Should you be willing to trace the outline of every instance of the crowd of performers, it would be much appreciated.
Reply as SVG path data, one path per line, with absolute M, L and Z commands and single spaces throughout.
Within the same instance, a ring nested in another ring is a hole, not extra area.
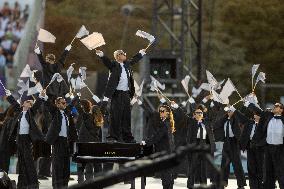
M 30 189 L 39 188 L 38 177 L 50 176 L 50 166 L 52 166 L 52 188 L 67 188 L 70 175 L 70 157 L 72 153 L 72 143 L 77 141 L 84 142 L 102 142 L 102 128 L 104 121 L 109 120 L 110 124 L 107 142 L 121 142 L 132 143 L 136 142 L 131 132 L 131 100 L 135 93 L 131 66 L 139 61 L 146 54 L 145 49 L 140 50 L 132 59 L 127 59 L 126 54 L 121 49 L 114 52 L 114 61 L 110 60 L 102 51 L 96 50 L 96 53 L 106 67 L 110 70 L 110 74 L 103 98 L 100 102 L 93 99 L 81 99 L 80 91 L 71 98 L 66 98 L 65 94 L 69 93 L 69 87 L 57 82 L 49 83 L 55 73 L 61 73 L 64 66 L 65 59 L 72 46 L 68 45 L 57 62 L 55 56 L 49 53 L 45 59 L 37 46 L 35 52 L 38 56 L 43 69 L 39 80 L 44 88 L 37 97 L 23 95 L 19 101 L 15 100 L 10 91 L 6 90 L 7 100 L 11 106 L 1 115 L 0 152 L 0 168 L 7 172 L 9 168 L 9 159 L 17 149 L 19 173 L 17 185 L 19 189 L 26 188 Z M 223 146 L 221 168 L 225 186 L 227 186 L 231 162 L 236 176 L 238 188 L 246 187 L 246 180 L 241 161 L 241 151 L 247 150 L 247 162 L 250 189 L 270 189 L 275 188 L 275 182 L 278 181 L 280 188 L 284 189 L 284 147 L 283 143 L 284 129 L 283 104 L 277 102 L 271 110 L 261 110 L 254 101 L 244 101 L 244 106 L 237 110 L 232 106 L 225 106 L 212 100 L 212 94 L 203 94 L 199 104 L 193 103 L 189 105 L 190 111 L 182 104 L 178 104 L 173 101 L 167 101 L 159 95 L 161 105 L 154 112 L 144 100 L 138 97 L 137 104 L 144 109 L 147 134 L 141 145 L 154 145 L 156 152 L 164 151 L 171 152 L 178 146 L 188 144 L 206 144 L 210 146 L 212 156 L 214 156 L 215 142 L 223 140 Z M 207 183 L 208 177 L 213 183 L 216 179 L 209 169 L 202 153 L 198 153 L 188 154 L 188 174 L 187 188 L 192 188 L 197 183 Z M 78 164 L 78 182 L 94 178 L 95 174 L 102 171 L 102 164 L 88 164 L 84 173 Z M 172 189 L 176 178 L 175 169 L 169 169 L 161 173 L 162 184 L 164 189 Z M 39 172 L 37 172 L 34 161 L 40 157 Z M 106 105 L 111 99 L 110 108 Z M 104 116 L 108 111 L 109 117 Z

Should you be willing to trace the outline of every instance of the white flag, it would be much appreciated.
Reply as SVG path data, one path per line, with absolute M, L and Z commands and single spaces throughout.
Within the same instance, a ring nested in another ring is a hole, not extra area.
M 81 38 L 86 35 L 89 35 L 89 32 L 83 24 L 76 35 L 76 38 Z
M 200 87 L 198 88 L 200 88 L 207 91 L 211 91 L 211 87 L 209 83 L 202 83 Z
M 92 50 L 96 48 L 106 44 L 104 39 L 101 33 L 95 32 L 91 34 L 84 38 L 80 40 L 89 50 Z
M 39 32 L 37 39 L 40 41 L 50 43 L 55 43 L 56 37 L 52 34 L 46 30 L 42 29 L 40 29 Z
M 81 76 L 82 80 L 86 80 L 86 69 L 88 68 L 84 67 L 80 67 L 79 70 L 79 72 Z
M 258 76 L 257 75 L 256 84 L 260 81 L 264 83 L 265 83 L 266 76 L 264 72 L 260 72 Z
M 184 79 L 182 79 L 181 83 L 187 94 L 189 93 L 188 85 L 189 85 L 190 76 L 188 75 L 186 75 Z
M 68 82 L 70 82 L 71 77 L 74 70 L 74 69 L 73 65 L 76 63 L 72 63 L 67 70 L 67 74 Z
M 20 76 L 21 77 L 29 77 L 30 78 L 32 76 L 33 72 L 31 70 L 29 65 L 27 63 L 23 70 Z
M 23 80 L 19 79 L 18 82 L 17 86 L 20 87 L 20 90 L 17 92 L 22 95 L 25 91 L 28 91 L 29 87 L 29 80 L 27 80 L 26 84 Z
M 75 89 L 79 90 L 87 86 L 84 82 L 80 76 L 79 75 L 76 79 Z
M 52 78 L 50 82 L 50 84 L 56 80 L 58 81 L 56 82 L 60 82 L 59 83 L 63 81 L 63 77 L 58 73 L 55 73 Z
M 220 94 L 221 95 L 219 95 L 223 102 L 228 101 L 229 95 L 230 97 L 235 90 L 236 92 L 236 89 L 231 80 L 229 79 L 228 79 L 223 88 Z
M 143 38 L 147 38 L 145 39 L 149 40 L 150 45 L 151 44 L 155 41 L 155 37 L 152 35 L 146 32 L 139 30 L 136 32 L 136 36 L 142 37 Z
M 150 75 L 151 80 L 154 81 L 155 81 L 155 85 L 153 86 L 155 86 L 161 89 L 161 90 L 165 90 L 165 84 L 162 84 L 156 79 L 152 76 Z
M 215 90 L 220 89 L 222 84 L 224 81 L 224 80 L 220 82 L 218 82 L 212 74 L 207 70 L 206 71 L 207 78 L 209 85 L 210 83 L 211 88 Z
M 260 65 L 261 64 L 254 64 L 252 67 L 251 74 L 252 72 L 252 79 L 253 79 Z
M 224 102 L 218 93 L 214 90 L 210 91 L 212 92 L 212 96 L 214 101 L 224 104 L 226 104 Z
M 96 103 L 99 103 L 100 101 L 100 99 L 95 95 L 92 96 L 92 97 L 95 102 L 96 100 Z
M 28 89 L 28 91 L 27 96 L 28 96 L 39 93 L 43 90 L 42 85 L 38 82 L 35 86 Z
M 71 77 L 70 81 L 72 88 L 75 89 L 76 87 L 76 79 L 72 78 Z

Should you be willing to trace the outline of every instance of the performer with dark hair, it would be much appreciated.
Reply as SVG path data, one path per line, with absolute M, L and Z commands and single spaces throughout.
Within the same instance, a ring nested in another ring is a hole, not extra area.
M 9 140 L 12 141 L 17 141 L 18 158 L 19 166 L 19 174 L 18 179 L 17 188 L 30 189 L 39 188 L 36 170 L 33 159 L 32 154 L 32 142 L 38 141 L 40 140 L 44 140 L 43 135 L 37 126 L 34 120 L 35 115 L 37 110 L 42 102 L 41 98 L 42 99 L 47 100 L 47 96 L 45 94 L 45 90 L 42 91 L 35 103 L 33 103 L 32 97 L 26 96 L 21 97 L 22 103 L 21 105 L 16 101 L 9 90 L 6 90 L 7 99 L 10 104 L 14 106 L 16 114 L 11 130 Z
M 135 91 L 132 71 L 131 66 L 138 62 L 142 58 L 146 51 L 143 49 L 131 59 L 127 61 L 126 54 L 122 50 L 118 50 L 114 52 L 115 61 L 111 61 L 110 59 L 106 57 L 102 51 L 96 50 L 96 54 L 101 57 L 103 64 L 109 69 L 110 73 L 109 79 L 106 87 L 103 100 L 101 106 L 102 112 L 105 112 L 107 103 L 110 98 L 111 100 L 111 106 L 110 115 L 111 123 L 107 140 L 111 142 L 119 141 L 130 142 L 135 142 L 134 138 L 131 132 L 131 115 L 130 100 L 134 95 Z
M 79 142 L 101 142 L 102 140 L 101 128 L 103 125 L 103 119 L 102 115 L 97 114 L 99 107 L 97 106 L 92 106 L 92 103 L 88 100 L 80 100 L 80 105 L 79 103 L 76 107 L 79 113 L 79 118 L 77 124 L 81 125 L 79 126 L 80 127 L 79 134 L 78 138 Z M 99 163 L 91 164 L 93 163 L 88 163 L 87 165 L 86 163 L 85 174 L 85 179 L 84 177 L 84 173 L 82 170 L 82 165 L 78 165 L 78 182 L 80 183 L 84 181 L 84 180 L 88 180 L 93 179 L 95 174 L 101 172 L 102 170 L 102 165 Z
M 263 111 L 251 103 L 247 102 L 244 104 L 251 110 L 256 112 L 261 116 L 258 127 L 259 127 L 256 133 L 256 137 L 259 142 L 259 144 L 265 147 L 264 154 L 264 179 L 263 177 L 264 183 L 264 189 L 271 189 L 275 187 L 276 180 L 278 180 L 279 185 L 280 189 L 284 189 L 284 142 L 283 144 L 284 136 L 284 108 L 283 104 L 279 103 L 275 103 L 274 107 L 273 107 L 272 111 Z
M 54 54 L 47 54 L 45 60 L 41 52 L 38 46 L 34 50 L 37 55 L 42 67 L 42 85 L 45 89 L 54 74 L 57 73 L 61 73 L 62 70 L 64 66 L 65 60 L 72 46 L 68 45 L 65 49 L 58 61 L 56 63 L 56 58 Z M 58 96 L 64 95 L 69 92 L 69 88 L 64 81 L 63 85 L 62 83 L 58 84 L 54 81 L 47 89 L 47 94 L 51 99 L 51 95 Z
M 233 109 L 229 109 L 226 115 L 216 123 L 213 129 L 214 129 L 214 134 L 216 131 L 216 138 L 222 138 L 224 142 L 223 145 L 222 156 L 221 167 L 223 174 L 223 179 L 227 186 L 228 182 L 228 178 L 230 173 L 230 165 L 231 161 L 232 163 L 237 180 L 238 189 L 243 189 L 246 184 L 245 176 L 241 162 L 240 148 L 239 144 L 241 133 L 241 131 L 238 120 L 234 114 Z
M 255 112 L 253 112 L 253 119 L 250 119 L 246 116 L 237 110 L 234 113 L 238 119 L 244 126 L 243 132 L 242 133 L 240 142 L 241 150 L 245 151 L 246 149 L 247 151 L 247 164 L 249 180 L 249 185 L 251 189 L 262 189 L 263 187 L 263 165 L 264 153 L 263 146 L 259 146 L 256 136 L 255 132 L 259 129 L 258 124 L 259 126 L 260 115 L 259 115 Z
M 214 153 L 215 147 L 215 143 L 214 138 L 213 131 L 206 119 L 204 119 L 203 114 L 203 110 L 201 106 L 198 106 L 195 110 L 193 114 L 193 119 L 192 117 L 188 117 L 188 122 L 187 143 L 191 144 L 204 145 L 210 145 L 211 149 L 211 153 Z M 207 184 L 207 173 L 206 175 L 207 167 L 207 163 L 202 153 L 196 153 L 188 155 L 188 159 L 189 166 L 188 169 L 188 177 L 187 186 L 189 189 L 193 188 L 194 184 L 194 183 L 199 182 L 203 184 Z
M 71 104 L 67 108 L 67 103 L 63 97 L 58 97 L 55 101 L 55 105 L 49 103 L 48 106 L 52 117 L 52 121 L 47 133 L 46 137 L 46 141 L 52 146 L 52 185 L 54 189 L 62 188 L 66 188 L 68 185 L 70 174 L 70 157 L 69 159 L 70 153 L 69 142 L 73 142 L 77 140 L 77 134 L 75 126 L 71 124 L 69 118 L 70 114 L 69 110 L 71 109 Z M 73 100 L 75 101 L 77 97 Z
M 161 105 L 159 109 L 160 116 L 160 120 L 153 134 L 144 141 L 140 142 L 144 145 L 154 145 L 155 147 L 156 152 L 166 151 L 170 153 L 175 149 L 173 132 L 174 134 L 175 130 L 175 125 L 174 121 L 173 114 L 170 107 L 167 105 Z M 162 172 L 161 173 L 161 177 L 163 188 L 164 189 L 173 189 L 174 180 L 173 173 L 173 169 L 169 169 Z

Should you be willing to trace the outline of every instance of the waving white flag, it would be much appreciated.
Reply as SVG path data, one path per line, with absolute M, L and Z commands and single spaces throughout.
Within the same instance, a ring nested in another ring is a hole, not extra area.
M 50 43 L 55 43 L 56 37 L 52 34 L 46 30 L 42 29 L 40 29 L 39 32 L 37 39 L 40 41 Z
M 220 94 L 221 95 L 219 95 L 223 102 L 228 102 L 229 100 L 229 98 L 236 89 L 234 85 L 230 79 L 228 79 L 223 88 Z
M 182 79 L 181 83 L 187 94 L 189 93 L 188 85 L 189 85 L 190 76 L 188 75 L 186 75 L 184 79 Z
M 71 77 L 74 70 L 74 69 L 73 65 L 76 63 L 72 63 L 67 70 L 67 74 L 68 82 L 70 82 Z
M 89 35 L 89 32 L 83 24 L 76 35 L 76 38 L 81 38 L 86 35 Z
M 152 86 L 155 86 L 162 90 L 165 90 L 165 84 L 162 84 L 156 79 L 152 76 L 150 74 L 151 81 L 155 83 L 153 83 L 154 85 Z

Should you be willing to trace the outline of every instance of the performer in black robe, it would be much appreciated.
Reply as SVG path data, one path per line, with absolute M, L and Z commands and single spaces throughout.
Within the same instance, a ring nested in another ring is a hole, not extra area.
M 279 184 L 280 189 L 284 189 L 284 142 L 283 144 L 284 136 L 284 106 L 280 103 L 276 103 L 273 108 L 271 112 L 269 111 L 263 111 L 257 107 L 253 104 L 249 104 L 248 108 L 252 111 L 254 111 L 261 115 L 261 117 L 256 134 L 256 137 L 259 142 L 258 143 L 261 147 L 261 145 L 265 147 L 264 154 L 264 189 L 271 189 L 275 188 L 275 183 L 277 179 Z
M 193 113 L 193 117 L 189 116 L 188 119 L 187 126 L 188 124 L 187 139 L 187 143 L 190 144 L 205 145 L 209 145 L 211 148 L 211 153 L 214 153 L 215 149 L 215 143 L 214 138 L 213 131 L 211 127 L 207 121 L 203 116 L 203 112 L 202 108 L 198 107 L 197 107 Z M 188 161 L 189 165 L 188 170 L 188 175 L 187 188 L 191 189 L 194 185 L 194 183 L 198 183 L 199 182 L 203 184 L 207 184 L 207 163 L 205 159 L 204 154 L 200 153 L 193 153 L 188 156 Z
M 238 189 L 243 189 L 246 184 L 245 176 L 241 162 L 240 147 L 239 140 L 240 142 L 241 131 L 238 120 L 234 114 L 233 110 L 228 110 L 227 114 L 221 119 L 217 121 L 213 129 L 215 138 L 221 139 L 224 141 L 223 145 L 222 156 L 221 167 L 223 174 L 223 179 L 226 184 L 227 185 L 230 172 L 230 163 L 232 163 L 237 180 Z
M 259 124 L 260 116 L 255 112 L 253 112 L 253 119 L 250 119 L 242 113 L 237 110 L 234 113 L 236 116 L 244 126 L 240 141 L 241 150 L 245 151 L 246 149 L 247 151 L 247 164 L 249 180 L 249 185 L 251 189 L 262 189 L 263 187 L 263 167 L 264 151 L 263 146 L 259 146 L 258 143 L 257 139 L 255 134 L 256 134 L 257 129 L 259 129 L 258 124 Z
M 17 187 L 19 189 L 23 188 L 24 189 L 30 189 L 39 188 L 36 170 L 33 159 L 32 154 L 32 142 L 37 142 L 35 141 L 44 140 L 43 135 L 37 126 L 34 120 L 34 116 L 36 112 L 43 100 L 41 99 L 46 99 L 45 93 L 44 89 L 41 93 L 40 98 L 39 97 L 33 105 L 33 100 L 29 97 L 22 97 L 22 107 L 14 98 L 11 94 L 10 91 L 6 90 L 7 99 L 9 103 L 15 107 L 16 116 L 15 116 L 13 124 L 11 128 L 11 134 L 9 138 L 10 141 L 17 141 L 18 159 L 19 169 L 19 173 Z
M 138 62 L 142 57 L 145 53 L 145 50 L 140 50 L 132 59 L 128 60 L 126 58 L 126 54 L 122 50 L 118 50 L 114 52 L 115 61 L 112 61 L 104 55 L 102 51 L 96 51 L 98 56 L 100 56 L 105 66 L 109 69 L 110 73 L 109 79 L 105 90 L 103 102 L 102 101 L 101 106 L 102 112 L 105 112 L 106 106 L 109 99 L 111 99 L 110 117 L 111 121 L 109 131 L 109 135 L 107 138 L 108 141 L 113 142 L 118 141 L 131 142 L 135 142 L 134 138 L 131 132 L 131 114 L 130 101 L 133 96 L 135 91 L 132 71 L 131 66 Z
M 70 110 L 73 104 L 69 104 L 68 107 L 64 98 L 59 96 L 55 101 L 55 106 L 49 102 L 48 107 L 52 117 L 52 121 L 47 133 L 46 138 L 46 142 L 52 146 L 52 185 L 54 189 L 67 188 L 69 180 L 70 174 L 70 157 L 69 159 L 70 153 L 69 142 L 75 142 L 77 139 L 77 134 L 75 126 L 76 125 L 70 124 Z M 75 101 L 77 97 L 73 100 Z
M 10 157 L 14 154 L 16 153 L 16 143 L 13 141 L 9 141 L 10 131 L 11 133 L 11 127 L 16 116 L 14 106 L 10 105 L 6 111 L 2 114 L 4 118 L 0 126 L 0 169 L 4 170 L 7 174 L 9 170 L 10 161 Z
M 144 141 L 142 141 L 142 144 L 150 145 L 154 145 L 155 147 L 156 152 L 166 151 L 170 154 L 175 148 L 174 142 L 174 138 L 173 134 L 175 131 L 174 123 L 173 114 L 170 107 L 166 105 L 162 105 L 159 109 L 160 117 L 159 125 L 157 125 L 154 133 Z M 174 179 L 173 175 L 173 171 L 172 169 L 168 169 L 161 172 L 161 177 L 163 188 L 164 189 L 173 189 Z
M 61 73 L 61 72 L 64 67 L 65 60 L 72 46 L 68 45 L 56 63 L 56 58 L 54 54 L 47 54 L 45 60 L 38 46 L 35 50 L 35 51 L 41 64 L 42 68 L 42 78 L 41 80 L 43 88 L 47 88 L 46 87 L 49 83 L 52 77 L 55 73 Z M 62 96 L 69 92 L 69 86 L 67 86 L 65 82 L 57 83 L 58 82 L 53 82 L 47 89 L 47 94 L 51 99 L 53 95 L 54 96 Z
M 81 142 L 101 142 L 102 140 L 101 127 L 103 124 L 103 117 L 99 118 L 100 115 L 97 114 L 98 110 L 99 112 L 99 107 L 97 106 L 92 107 L 92 105 L 90 101 L 86 100 L 80 100 L 80 105 L 79 103 L 76 107 L 79 113 L 79 118 L 77 124 L 79 124 L 80 128 L 78 137 L 78 141 Z M 84 180 L 88 180 L 93 179 L 95 174 L 101 172 L 102 170 L 102 165 L 99 163 L 87 163 L 85 169 L 85 179 L 83 169 L 84 169 L 81 164 L 78 164 L 78 182 L 80 183 L 84 181 Z

